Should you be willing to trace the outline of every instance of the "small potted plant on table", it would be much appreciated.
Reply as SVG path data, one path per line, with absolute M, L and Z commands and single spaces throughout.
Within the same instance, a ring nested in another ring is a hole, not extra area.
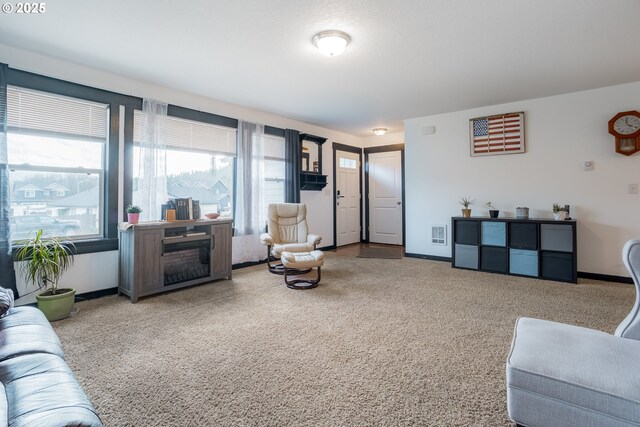
M 126 210 L 128 218 L 128 222 L 131 224 L 138 224 L 139 220 L 140 213 L 142 212 L 142 208 L 136 205 L 129 205 Z
M 71 288 L 58 288 L 58 282 L 60 278 L 73 262 L 72 243 L 63 241 L 55 237 L 47 238 L 43 237 L 43 230 L 38 230 L 35 237 L 19 243 L 15 256 L 16 261 L 23 261 L 19 268 L 26 282 L 35 285 L 40 289 L 45 288 L 43 292 L 36 296 L 38 307 L 45 315 L 50 322 L 68 317 L 74 304 L 76 290 Z
M 556 203 L 552 204 L 552 208 L 554 215 L 554 219 L 557 220 L 563 220 L 565 219 L 567 215 L 567 211 L 564 206 L 562 206 Z
M 471 211 L 470 207 L 474 202 L 475 201 L 466 197 L 461 197 L 460 201 L 459 202 L 463 207 L 463 209 L 461 209 L 463 217 L 468 218 L 471 216 Z
M 498 218 L 499 214 L 499 210 L 496 209 L 491 203 L 492 202 L 488 202 L 484 205 L 488 208 L 489 208 L 489 214 L 491 218 Z

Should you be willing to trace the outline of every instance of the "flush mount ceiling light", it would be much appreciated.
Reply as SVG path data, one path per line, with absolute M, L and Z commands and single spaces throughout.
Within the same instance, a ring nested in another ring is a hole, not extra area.
M 336 30 L 326 30 L 328 31 L 323 31 L 315 35 L 312 40 L 313 44 L 324 54 L 328 56 L 336 56 L 342 53 L 351 40 L 350 36 L 344 32 Z
M 385 135 L 388 130 L 387 128 L 374 128 L 372 130 L 375 135 L 380 136 Z

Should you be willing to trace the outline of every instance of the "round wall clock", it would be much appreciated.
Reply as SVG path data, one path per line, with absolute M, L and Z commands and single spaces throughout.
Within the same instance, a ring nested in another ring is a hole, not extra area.
M 627 111 L 616 114 L 608 123 L 609 133 L 615 137 L 616 143 L 616 152 L 627 156 L 640 151 L 640 112 L 636 111 Z

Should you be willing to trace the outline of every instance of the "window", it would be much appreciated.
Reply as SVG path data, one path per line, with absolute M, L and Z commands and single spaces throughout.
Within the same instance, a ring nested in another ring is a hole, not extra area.
M 7 143 L 10 172 L 12 236 L 13 240 L 28 238 L 41 228 L 47 236 L 71 236 L 75 238 L 89 238 L 102 237 L 105 225 L 103 205 L 107 145 L 108 141 L 109 105 L 100 103 L 8 85 L 7 92 Z
M 339 160 L 339 168 L 356 169 L 357 167 L 357 162 L 355 159 L 351 159 L 340 157 Z
M 199 202 L 202 215 L 209 212 L 220 212 L 222 216 L 231 216 L 232 208 L 234 175 L 235 171 L 234 164 L 236 149 L 236 129 L 202 122 L 168 116 L 166 123 L 166 153 L 167 187 L 168 198 L 186 198 L 191 197 Z M 137 187 L 141 137 L 142 115 L 141 111 L 134 111 L 133 185 L 134 201 Z

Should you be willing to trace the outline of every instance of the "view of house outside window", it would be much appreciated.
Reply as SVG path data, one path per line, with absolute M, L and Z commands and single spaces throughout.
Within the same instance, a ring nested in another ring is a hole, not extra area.
M 48 236 L 83 238 L 102 236 L 103 227 L 102 203 L 104 175 L 105 153 L 107 138 L 108 106 L 71 98 L 18 88 L 10 87 L 8 91 L 8 128 L 7 139 L 11 194 L 10 215 L 12 240 L 20 240 L 32 237 L 40 229 Z
M 167 199 L 190 198 L 199 202 L 201 215 L 212 212 L 218 212 L 223 216 L 228 217 L 232 215 L 233 188 L 235 168 L 236 140 L 236 129 L 197 121 L 168 116 L 166 120 L 166 135 L 164 143 L 166 150 Z M 136 109 L 134 113 L 133 186 L 133 200 L 137 199 L 140 153 L 140 146 L 142 139 L 142 113 Z
M 220 212 L 221 216 L 230 216 L 233 190 L 234 157 L 211 153 L 173 149 L 167 149 L 166 154 L 167 180 L 167 198 L 170 199 L 191 197 L 199 201 L 201 213 Z M 134 147 L 133 154 L 133 165 L 139 164 L 139 147 Z M 135 194 L 137 190 L 137 181 L 136 172 L 134 167 L 133 190 Z

